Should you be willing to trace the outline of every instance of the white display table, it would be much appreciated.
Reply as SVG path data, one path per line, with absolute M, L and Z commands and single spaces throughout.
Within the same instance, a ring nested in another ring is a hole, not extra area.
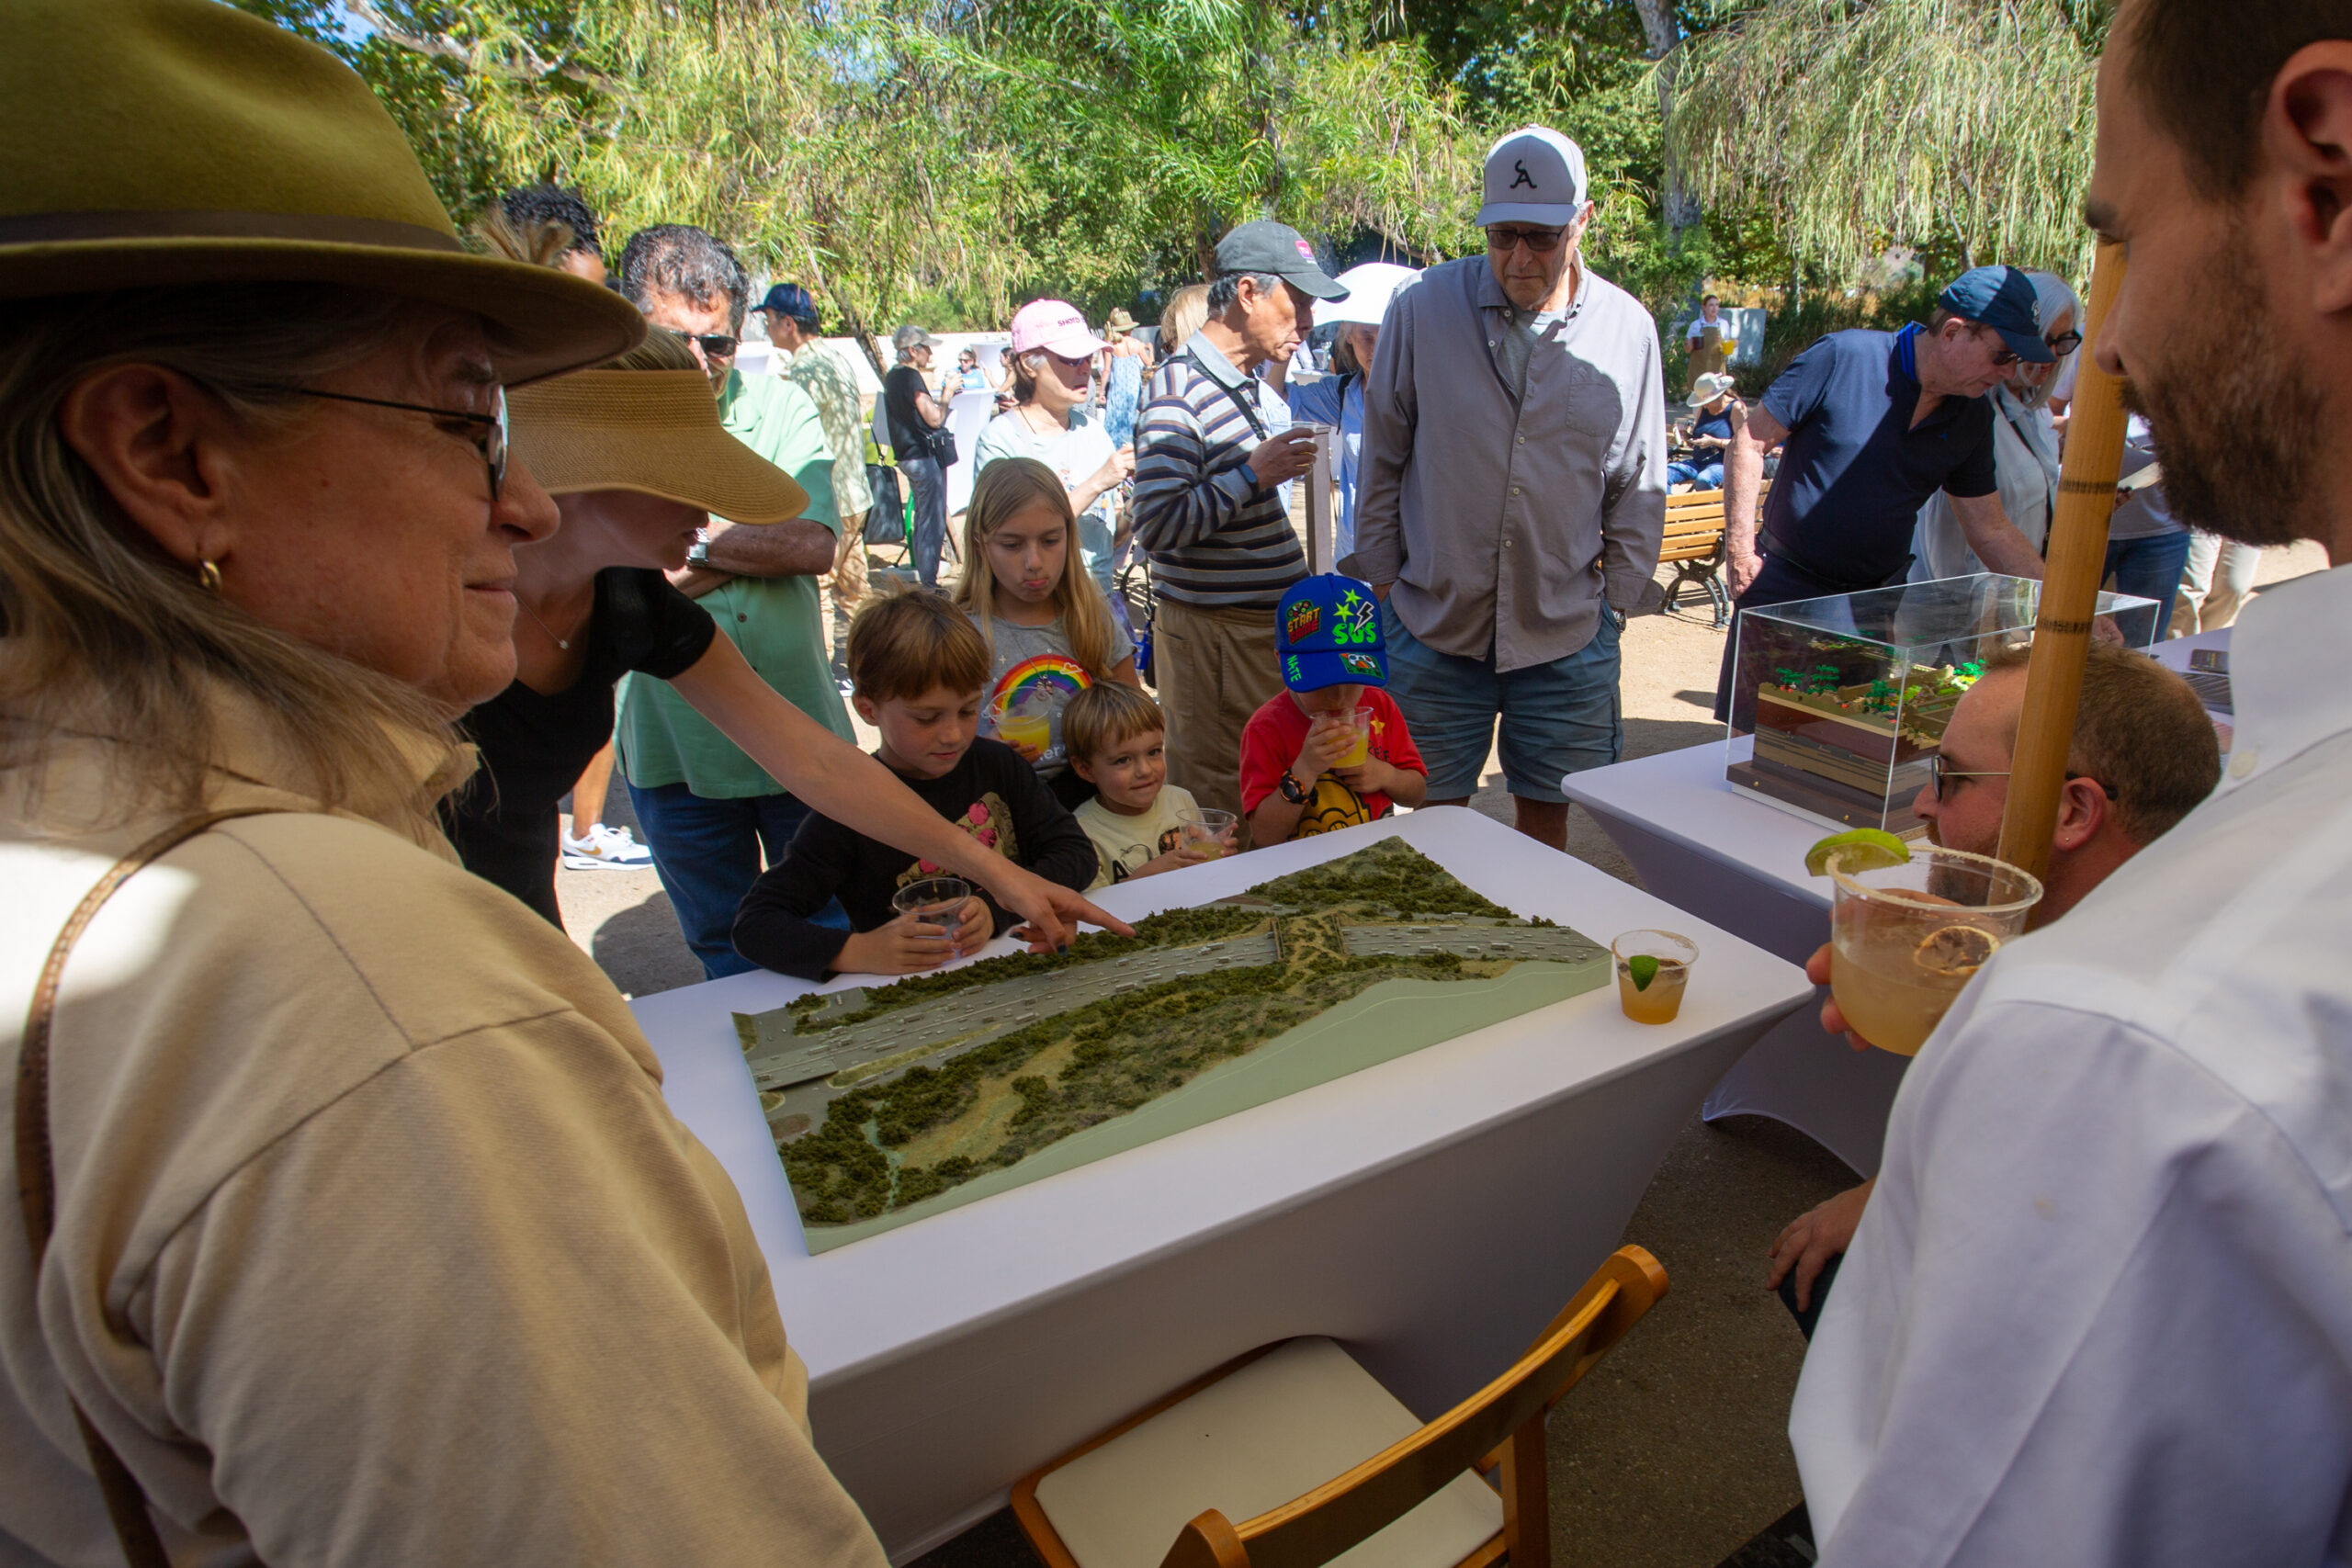
M 1295 1335 L 1334 1336 L 1417 1412 L 1432 1416 L 1500 1371 L 1615 1245 L 1664 1151 L 1712 1083 L 1768 1029 L 1812 996 L 1801 974 L 1782 961 L 1478 815 L 1452 807 L 1427 811 L 1123 886 L 1098 897 L 1122 918 L 1217 897 L 1397 834 L 1486 896 L 1606 941 L 1623 930 L 1664 924 L 1691 936 L 1702 953 L 1677 1023 L 1638 1026 L 1619 1012 L 1614 986 L 1027 1186 L 810 1258 L 729 1015 L 781 1006 L 811 987 L 770 973 L 741 976 L 639 999 L 636 1013 L 663 1064 L 669 1102 L 733 1176 L 769 1262 L 788 1334 L 812 1372 L 811 1413 L 819 1449 L 901 1562 L 993 1510 L 1018 1476 L 1151 1399 L 1246 1349 Z
M 1835 827 L 1770 806 L 1724 780 L 1726 763 L 1746 756 L 1753 741 L 1744 737 L 1726 744 L 1716 741 L 1571 775 L 1563 782 L 1567 795 L 1593 815 L 1639 872 L 1646 890 L 1792 962 L 1801 964 L 1828 938 L 1829 885 L 1804 871 L 1804 852 Z M 1908 1059 L 1876 1051 L 1860 1052 L 1818 1028 L 1817 1009 L 1808 1007 L 1767 1033 L 1712 1090 L 1702 1111 L 1709 1120 L 1741 1113 L 1767 1115 L 1805 1132 L 1863 1175 L 1876 1174 L 1888 1112 Z M 2192 649 L 2228 647 L 2225 630 L 2158 644 L 2153 651 L 2160 662 L 2184 670 Z

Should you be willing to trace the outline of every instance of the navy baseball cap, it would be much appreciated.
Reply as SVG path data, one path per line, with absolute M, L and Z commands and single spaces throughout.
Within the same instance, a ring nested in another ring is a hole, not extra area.
M 781 315 L 796 321 L 814 325 L 818 319 L 818 312 L 813 300 L 804 287 L 794 283 L 782 283 L 773 286 L 756 308 L 762 311 Z
M 1387 675 L 1378 603 L 1369 584 L 1340 574 L 1321 574 L 1302 579 L 1283 596 L 1277 613 L 1277 648 L 1284 680 L 1292 692 L 1306 693 L 1346 683 L 1385 686 Z
M 2021 360 L 2040 364 L 2052 363 L 2056 356 L 2041 335 L 2037 292 L 2026 273 L 2007 265 L 1990 265 L 1972 269 L 1955 279 L 1942 291 L 1938 303 L 1957 316 L 1992 328 Z

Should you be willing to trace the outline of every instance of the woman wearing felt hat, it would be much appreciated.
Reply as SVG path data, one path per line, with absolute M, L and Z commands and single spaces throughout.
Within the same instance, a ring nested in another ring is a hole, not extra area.
M 664 1105 L 656 1062 L 620 996 L 563 934 L 458 864 L 433 811 L 470 763 L 449 722 L 514 679 L 515 552 L 557 528 L 557 504 L 508 453 L 503 388 L 624 354 L 645 332 L 625 300 L 560 272 L 467 254 L 395 127 L 360 81 L 327 53 L 213 0 L 4 0 L 0 30 L 0 1074 L 10 1083 L 25 1243 L 0 1248 L 0 1535 L 28 1562 L 133 1562 L 882 1563 L 879 1546 L 808 1441 L 805 1384 L 733 1184 Z

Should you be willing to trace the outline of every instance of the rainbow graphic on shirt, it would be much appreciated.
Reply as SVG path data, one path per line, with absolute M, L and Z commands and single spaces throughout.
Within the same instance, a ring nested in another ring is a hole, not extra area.
M 1063 707 L 1091 682 L 1084 667 L 1067 652 L 1053 651 L 1035 655 L 1010 667 L 991 690 L 983 705 L 982 717 L 985 732 L 1017 747 L 1034 762 L 1057 763 L 1063 759 L 1058 720 Z M 1046 718 L 1046 734 L 1037 733 L 1039 717 Z

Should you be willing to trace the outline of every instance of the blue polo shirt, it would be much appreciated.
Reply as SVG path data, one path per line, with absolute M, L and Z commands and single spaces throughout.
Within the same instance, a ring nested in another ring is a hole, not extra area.
M 1763 549 L 1824 582 L 1854 592 L 1895 580 L 1906 570 L 1918 508 L 1939 489 L 1962 498 L 1996 492 L 1994 411 L 1988 399 L 1946 396 L 1916 429 L 1910 424 L 1920 395 L 1911 340 L 1917 326 L 1897 333 L 1853 329 L 1825 335 L 1798 356 L 1768 389 L 1760 405 L 1791 433 L 1763 511 Z

